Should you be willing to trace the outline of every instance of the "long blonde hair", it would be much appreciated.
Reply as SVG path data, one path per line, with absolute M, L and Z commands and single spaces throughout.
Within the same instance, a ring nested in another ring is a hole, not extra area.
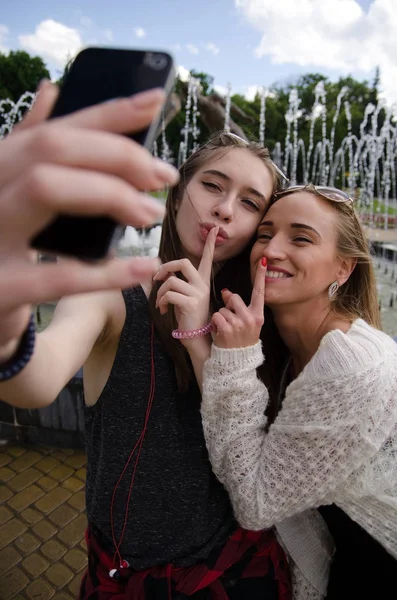
M 358 216 L 353 207 L 345 203 L 337 203 L 328 201 L 339 215 L 336 223 L 337 233 L 337 253 L 340 258 L 354 259 L 356 264 L 348 280 L 339 288 L 331 306 L 333 311 L 351 321 L 361 318 L 374 327 L 381 329 L 381 323 L 375 275 L 370 250 L 370 245 Z

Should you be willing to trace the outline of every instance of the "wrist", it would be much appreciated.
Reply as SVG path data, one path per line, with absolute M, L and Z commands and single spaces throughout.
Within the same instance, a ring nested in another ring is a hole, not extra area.
M 13 354 L 0 364 L 0 382 L 6 381 L 16 376 L 23 370 L 30 360 L 34 351 L 36 334 L 34 314 L 32 314 L 27 327 L 24 333 L 19 341 Z M 11 352 L 11 347 L 7 347 L 7 356 Z
M 189 340 L 206 336 L 212 332 L 213 328 L 212 323 L 209 323 L 197 329 L 190 329 L 186 330 L 180 329 L 176 329 L 172 331 L 172 338 L 180 340 Z
M 0 366 L 8 362 L 15 354 L 21 341 L 22 335 L 21 338 L 16 338 L 10 341 L 6 344 L 0 348 Z

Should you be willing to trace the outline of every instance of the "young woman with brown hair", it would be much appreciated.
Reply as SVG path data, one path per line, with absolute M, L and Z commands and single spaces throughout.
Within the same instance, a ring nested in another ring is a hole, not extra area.
M 198 598 L 287 600 L 290 596 L 288 566 L 283 552 L 272 532 L 248 532 L 237 527 L 225 489 L 213 475 L 205 446 L 200 413 L 201 396 L 192 370 L 201 371 L 201 357 L 191 365 L 180 342 L 171 336 L 176 324 L 173 314 L 165 315 L 157 293 L 162 283 L 153 283 L 150 271 L 154 265 L 134 261 L 126 268 L 122 261 L 90 267 L 62 261 L 52 269 L 55 285 L 46 278 L 44 269 L 36 270 L 47 290 L 39 294 L 35 285 L 19 292 L 7 309 L 3 302 L 1 314 L 0 397 L 14 406 L 34 408 L 50 405 L 73 374 L 83 365 L 86 407 L 88 553 L 89 565 L 82 584 L 80 598 Z M 177 180 L 169 166 L 163 168 L 132 141 L 101 130 L 120 132 L 134 129 L 122 110 L 134 102 L 118 101 L 60 120 L 21 130 L 0 143 L 0 163 L 18 146 L 27 165 L 36 161 L 34 198 L 29 187 L 21 194 L 1 186 L 0 223 L 5 233 L 12 230 L 14 235 L 1 245 L 2 268 L 11 286 L 19 269 L 4 270 L 4 264 L 23 267 L 33 281 L 27 250 L 30 235 L 61 209 L 69 213 L 80 209 L 87 214 L 98 214 L 94 193 L 99 194 L 103 212 L 136 225 L 147 223 L 154 212 L 142 205 L 135 189 L 151 189 Z M 180 169 L 180 184 L 169 193 L 160 250 L 161 261 L 182 261 L 177 286 L 196 284 L 196 322 L 207 323 L 209 310 L 217 309 L 222 287 L 235 285 L 244 297 L 249 285 L 248 253 L 255 233 L 280 178 L 265 148 L 222 133 L 194 153 Z M 48 296 L 51 285 L 53 294 L 85 292 L 96 289 L 117 288 L 113 291 L 77 294 L 60 300 L 50 326 L 36 337 L 34 352 L 31 327 L 22 334 L 28 320 L 29 303 Z M 137 121 L 136 128 L 147 123 L 159 106 L 159 96 Z M 20 204 L 31 216 L 24 226 L 13 214 Z M 109 209 L 107 195 L 112 189 L 118 198 L 117 209 Z M 34 143 L 35 135 L 42 140 L 41 155 Z M 112 125 L 104 118 L 111 113 Z M 24 183 L 21 173 L 15 179 Z

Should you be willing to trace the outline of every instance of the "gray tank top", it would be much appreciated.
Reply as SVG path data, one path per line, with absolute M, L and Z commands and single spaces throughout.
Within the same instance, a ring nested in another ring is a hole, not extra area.
M 224 543 L 236 527 L 227 493 L 212 472 L 204 440 L 200 412 L 200 393 L 194 377 L 187 393 L 178 393 L 173 363 L 159 341 L 155 337 L 154 356 L 156 379 L 155 395 L 131 496 L 127 525 L 120 552 L 133 568 L 140 570 L 160 564 L 172 563 L 176 566 L 185 567 L 204 560 L 212 549 Z M 123 291 L 126 308 L 126 318 L 112 370 L 106 385 L 96 405 L 86 408 L 86 440 L 88 464 L 86 490 L 87 515 L 89 523 L 105 548 L 113 552 L 110 515 L 111 498 L 115 485 L 142 430 L 149 396 L 151 377 L 150 337 L 151 329 L 148 301 L 141 287 Z M 117 541 L 122 530 L 129 486 L 135 461 L 133 458 L 117 490 L 113 512 Z

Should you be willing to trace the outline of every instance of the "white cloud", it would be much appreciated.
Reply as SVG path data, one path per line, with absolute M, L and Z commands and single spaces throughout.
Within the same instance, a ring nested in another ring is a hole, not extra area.
M 28 51 L 39 55 L 45 59 L 55 63 L 58 67 L 63 67 L 67 61 L 74 57 L 83 46 L 83 42 L 79 32 L 51 19 L 40 22 L 36 28 L 35 33 L 31 34 L 20 35 L 19 40 L 21 47 Z
M 223 97 L 226 97 L 228 92 L 228 88 L 226 86 L 218 85 L 214 85 L 214 89 L 216 93 Z
M 6 40 L 8 36 L 9 30 L 7 26 L 3 25 L 0 24 L 0 51 L 4 54 L 8 54 L 9 50 L 5 45 Z
M 253 101 L 258 93 L 260 94 L 262 90 L 261 86 L 255 85 L 250 85 L 244 94 L 245 98 L 249 101 Z
M 188 81 L 190 77 L 190 73 L 188 69 L 181 65 L 180 64 L 177 68 L 177 74 L 180 80 L 184 82 Z
M 200 52 L 199 51 L 198 47 L 193 44 L 186 44 L 186 49 L 192 54 L 196 55 Z
M 220 51 L 219 47 L 218 47 L 212 42 L 208 42 L 205 46 L 206 50 L 207 50 L 211 52 L 215 55 L 217 55 Z
M 364 76 L 371 77 L 376 67 L 380 67 L 383 90 L 388 102 L 397 102 L 397 96 L 397 12 L 394 0 L 373 0 L 366 13 L 357 0 L 277 0 L 235 0 L 235 4 L 248 21 L 263 35 L 255 51 L 256 57 L 269 56 L 274 64 L 291 64 L 318 69 L 325 68 L 335 70 L 343 74 L 362 72 Z
M 136 27 L 134 30 L 135 36 L 140 39 L 146 37 L 146 31 L 141 27 Z

